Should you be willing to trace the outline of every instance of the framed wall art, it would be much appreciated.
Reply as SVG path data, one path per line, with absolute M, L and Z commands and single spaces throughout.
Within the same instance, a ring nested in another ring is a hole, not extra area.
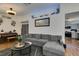
M 48 16 L 48 18 L 36 19 L 35 22 L 35 27 L 43 27 L 50 26 L 50 18 Z

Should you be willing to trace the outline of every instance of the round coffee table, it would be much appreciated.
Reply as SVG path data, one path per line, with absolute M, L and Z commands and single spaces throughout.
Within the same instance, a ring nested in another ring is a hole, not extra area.
M 11 56 L 16 55 L 14 56 L 18 55 L 21 56 L 29 54 L 30 56 L 31 54 L 31 48 L 32 42 L 27 41 L 22 43 L 25 44 L 22 48 L 22 46 L 20 47 L 16 47 L 16 45 L 15 43 L 11 49 Z M 18 53 L 18 54 L 17 55 L 17 53 Z

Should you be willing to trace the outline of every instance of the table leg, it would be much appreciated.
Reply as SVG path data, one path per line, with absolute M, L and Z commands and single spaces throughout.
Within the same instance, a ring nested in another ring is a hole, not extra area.
M 29 56 L 31 56 L 31 45 L 29 51 Z
M 11 50 L 11 56 L 13 56 L 13 50 Z
M 41 52 L 43 56 L 43 47 L 39 47 L 41 48 Z

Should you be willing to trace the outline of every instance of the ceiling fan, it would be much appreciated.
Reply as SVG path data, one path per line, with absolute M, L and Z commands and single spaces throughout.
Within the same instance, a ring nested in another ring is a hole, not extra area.
M 6 14 L 12 15 L 16 15 L 16 12 L 12 9 L 14 8 L 9 8 L 9 10 L 5 11 L 8 13 Z
M 11 19 L 12 16 L 16 15 L 16 12 L 12 9 L 14 8 L 9 8 L 9 10 L 0 10 L 0 14 L 2 18 L 3 17 L 6 18 Z

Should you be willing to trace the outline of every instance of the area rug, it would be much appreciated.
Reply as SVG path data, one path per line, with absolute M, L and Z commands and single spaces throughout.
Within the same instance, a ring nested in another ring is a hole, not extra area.
M 42 56 L 41 48 L 36 46 L 32 46 L 31 49 L 31 55 L 30 56 Z M 5 49 L 3 48 L 1 49 L 0 50 L 0 56 L 11 56 L 11 52 L 10 48 Z M 23 55 L 25 56 L 29 56 L 30 55 Z M 15 55 L 13 56 L 17 56 L 19 55 Z M 24 50 L 24 52 L 25 52 L 25 51 Z
M 7 48 L 0 48 L 0 52 L 1 52 Z
M 1 48 L 0 51 L 0 56 L 9 56 L 10 54 L 10 48 Z

